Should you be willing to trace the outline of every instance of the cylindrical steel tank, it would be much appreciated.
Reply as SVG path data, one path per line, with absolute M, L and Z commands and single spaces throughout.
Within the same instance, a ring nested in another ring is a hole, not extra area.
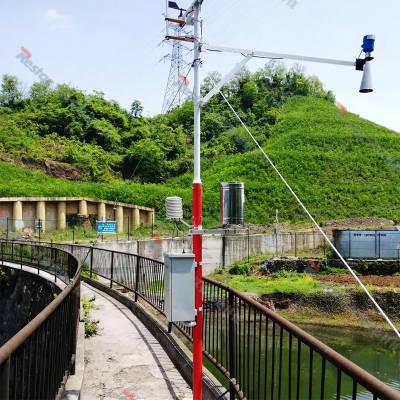
M 220 201 L 221 223 L 223 226 L 230 225 L 244 225 L 244 205 L 245 201 L 244 188 L 244 184 L 240 182 L 221 182 Z

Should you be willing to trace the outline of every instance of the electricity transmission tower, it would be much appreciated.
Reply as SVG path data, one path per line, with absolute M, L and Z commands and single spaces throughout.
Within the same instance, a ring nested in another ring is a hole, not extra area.
M 163 59 L 170 59 L 171 64 L 162 108 L 162 113 L 166 113 L 182 104 L 186 100 L 192 96 L 192 94 L 188 87 L 190 82 L 187 77 L 191 68 L 191 63 L 185 57 L 192 51 L 178 40 L 172 40 L 172 53 Z M 175 25 L 168 28 L 172 29 L 174 37 L 180 37 L 185 33 L 180 25 Z

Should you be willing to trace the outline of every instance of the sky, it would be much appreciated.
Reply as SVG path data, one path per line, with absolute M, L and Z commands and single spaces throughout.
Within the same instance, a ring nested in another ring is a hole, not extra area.
M 56 83 L 67 83 L 90 93 L 94 91 L 104 92 L 106 98 L 115 100 L 128 109 L 135 98 L 142 102 L 146 115 L 153 115 L 161 112 L 165 89 L 169 71 L 169 61 L 159 61 L 172 50 L 170 44 L 162 43 L 165 35 L 165 0 L 116 0 L 112 1 L 96 0 L 0 0 L 0 75 L 7 73 L 15 75 L 22 81 L 25 89 L 39 79 L 16 57 L 23 45 L 32 54 L 31 61 Z M 372 67 L 375 93 L 366 95 L 358 92 L 362 74 L 348 67 L 303 63 L 307 73 L 318 76 L 327 88 L 334 92 L 338 100 L 353 113 L 400 132 L 399 103 L 399 73 L 400 53 L 393 48 L 400 35 L 400 3 L 395 0 L 374 1 L 370 0 L 343 0 L 329 1 L 299 0 L 204 0 L 202 12 L 203 24 L 203 41 L 210 44 L 339 59 L 353 61 L 360 54 L 363 35 L 376 34 L 376 52 Z M 213 71 L 225 74 L 241 59 L 240 55 L 203 52 L 202 77 Z M 252 71 L 265 65 L 266 60 L 253 60 L 248 65 Z M 182 7 L 188 6 L 192 0 L 177 0 Z M 288 68 L 294 63 L 286 62 Z

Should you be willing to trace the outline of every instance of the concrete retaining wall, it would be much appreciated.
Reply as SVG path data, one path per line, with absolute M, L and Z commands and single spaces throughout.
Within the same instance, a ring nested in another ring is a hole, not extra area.
M 209 274 L 215 271 L 219 267 L 224 265 L 228 266 L 238 261 L 245 260 L 248 255 L 264 254 L 272 256 L 277 254 L 282 255 L 297 255 L 304 250 L 311 250 L 319 248 L 323 245 L 323 238 L 316 232 L 298 232 L 294 233 L 287 233 L 279 235 L 272 234 L 240 235 L 205 235 L 203 238 L 203 265 L 205 274 Z M 192 250 L 191 237 L 181 237 L 179 238 L 170 238 L 147 240 L 117 241 L 98 242 L 95 247 L 136 254 L 162 261 L 164 252 L 180 252 L 184 249 L 188 251 Z

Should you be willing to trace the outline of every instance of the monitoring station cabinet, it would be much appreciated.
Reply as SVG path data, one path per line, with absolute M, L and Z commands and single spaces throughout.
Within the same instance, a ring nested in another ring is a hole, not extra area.
M 164 288 L 165 302 L 165 310 L 166 316 L 169 322 L 190 322 L 195 320 L 195 263 L 194 254 L 188 253 L 164 253 L 165 269 L 165 284 Z

